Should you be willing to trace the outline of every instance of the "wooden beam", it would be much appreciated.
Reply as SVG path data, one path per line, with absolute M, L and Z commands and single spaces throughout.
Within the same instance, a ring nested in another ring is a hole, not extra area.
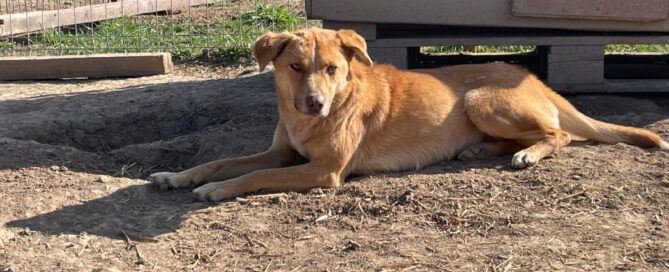
M 121 0 L 117 2 L 80 6 L 66 9 L 37 11 L 0 15 L 0 21 L 4 21 L 0 26 L 0 37 L 18 35 L 42 30 L 50 28 L 101 21 L 116 18 L 141 14 L 152 13 L 171 10 L 178 11 L 188 6 L 195 6 L 212 3 L 215 0 Z
M 312 0 L 305 0 L 305 12 L 307 16 L 307 17 L 311 17 L 312 11 Z
M 376 24 L 368 23 L 341 22 L 333 21 L 323 21 L 323 28 L 331 29 L 335 30 L 344 29 L 350 29 L 355 31 L 362 36 L 367 40 L 375 40 L 377 36 L 377 31 Z
M 368 47 L 414 47 L 440 45 L 452 45 L 456 46 L 469 45 L 590 45 L 613 44 L 664 44 L 669 43 L 669 35 L 652 35 L 636 36 L 632 35 L 626 36 L 618 36 L 619 34 L 608 36 L 451 36 L 445 35 L 441 37 L 428 37 L 422 38 L 418 37 L 383 39 L 379 39 L 367 42 Z
M 0 58 L 0 80 L 21 80 L 44 79 L 81 78 L 126 77 L 156 75 L 170 73 L 173 67 L 170 53 L 138 53 L 134 54 L 109 54 L 93 55 L 35 57 L 6 57 Z
M 602 84 L 561 84 L 549 85 L 555 90 L 562 93 L 666 93 L 669 88 L 669 80 L 665 79 L 608 79 Z

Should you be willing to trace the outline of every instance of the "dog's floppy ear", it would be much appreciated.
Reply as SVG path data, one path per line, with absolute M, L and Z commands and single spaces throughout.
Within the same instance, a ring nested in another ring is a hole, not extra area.
M 270 62 L 274 60 L 284 49 L 290 40 L 293 38 L 293 34 L 287 32 L 279 33 L 268 32 L 256 40 L 253 49 L 253 54 L 259 66 L 259 70 L 262 72 Z
M 337 37 L 342 41 L 342 46 L 347 50 L 351 50 L 358 59 L 365 64 L 369 66 L 373 65 L 373 63 L 367 52 L 367 48 L 366 43 L 363 37 L 356 33 L 355 31 L 346 29 L 341 30 L 337 31 Z

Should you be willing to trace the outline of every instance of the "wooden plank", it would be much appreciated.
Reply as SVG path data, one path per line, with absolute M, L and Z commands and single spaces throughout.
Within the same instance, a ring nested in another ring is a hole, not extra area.
M 309 18 L 335 21 L 381 23 L 428 24 L 462 26 L 510 27 L 567 29 L 582 30 L 611 31 L 669 31 L 669 20 L 646 22 L 591 20 L 584 20 L 561 18 L 541 18 L 512 16 L 512 0 L 414 0 L 410 1 L 402 0 L 311 0 L 311 13 Z
M 605 78 L 639 79 L 669 79 L 669 67 L 666 63 L 658 64 L 638 64 L 634 63 L 630 64 L 610 64 L 606 62 L 604 69 Z
M 331 21 L 323 21 L 323 27 L 328 29 L 332 29 L 336 30 L 341 29 L 350 29 L 355 31 L 362 36 L 367 40 L 375 40 L 377 36 L 376 24 L 366 23 L 345 22 Z
M 455 46 L 472 45 L 590 45 L 613 44 L 664 44 L 669 43 L 669 35 L 626 36 L 525 36 L 521 37 L 515 36 L 481 36 L 477 37 L 465 36 L 451 36 L 445 35 L 442 37 L 427 37 L 423 38 L 417 37 L 413 38 L 391 39 L 378 38 L 368 42 L 368 47 L 414 47 L 440 45 L 451 45 Z
M 141 14 L 153 13 L 167 10 L 178 11 L 187 6 L 194 6 L 212 3 L 215 0 L 119 0 L 121 1 L 99 4 L 81 6 L 65 9 L 42 11 L 36 11 L 20 13 L 0 15 L 0 20 L 4 21 L 4 24 L 0 24 L 0 37 L 5 36 L 10 36 L 63 26 L 94 22 L 116 18 Z
M 547 18 L 567 18 L 584 19 L 607 20 L 646 21 L 650 21 L 665 20 L 669 14 L 669 1 L 665 0 L 513 0 L 512 14 L 518 16 L 523 16 Z
M 305 12 L 307 17 L 311 17 L 312 11 L 312 0 L 305 0 Z
M 603 83 L 597 84 L 549 84 L 550 87 L 559 92 L 564 93 L 666 93 L 669 88 L 669 80 L 665 79 L 617 79 L 613 80 L 609 79 Z
M 138 53 L 136 54 L 112 54 L 90 55 L 46 57 L 6 57 L 0 58 L 0 80 L 20 80 L 43 79 L 80 78 L 125 77 L 156 75 L 170 73 L 173 67 L 170 53 Z

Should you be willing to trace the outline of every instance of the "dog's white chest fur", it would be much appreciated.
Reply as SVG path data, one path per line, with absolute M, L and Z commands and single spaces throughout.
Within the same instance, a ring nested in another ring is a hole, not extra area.
M 289 126 L 287 128 L 287 132 L 289 140 L 289 142 L 292 148 L 297 151 L 300 155 L 308 159 L 309 157 L 308 153 L 306 151 L 302 145 L 300 139 L 297 138 L 297 137 Z

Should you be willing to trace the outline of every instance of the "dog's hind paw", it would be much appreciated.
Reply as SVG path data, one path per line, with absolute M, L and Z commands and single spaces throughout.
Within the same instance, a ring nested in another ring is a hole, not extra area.
M 468 148 L 463 151 L 458 155 L 458 159 L 464 161 L 481 160 L 489 157 L 488 154 L 487 150 L 483 148 L 475 146 L 473 146 Z
M 521 169 L 522 168 L 526 168 L 530 166 L 534 165 L 539 161 L 533 155 L 528 153 L 524 150 L 517 152 L 513 157 L 511 162 L 511 166 L 515 168 Z
M 190 178 L 183 174 L 170 172 L 159 172 L 150 175 L 148 179 L 155 184 L 158 185 L 160 190 L 166 190 L 170 188 L 188 187 L 192 186 L 191 178 Z

